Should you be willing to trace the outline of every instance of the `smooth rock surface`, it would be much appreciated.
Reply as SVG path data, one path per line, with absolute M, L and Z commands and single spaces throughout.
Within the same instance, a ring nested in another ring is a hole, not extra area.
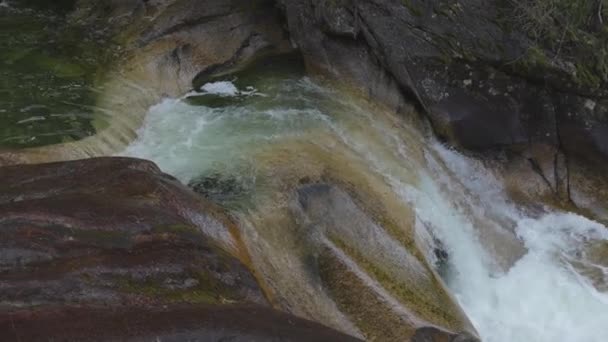
M 230 255 L 226 247 L 235 245 L 229 222 L 215 206 L 202 200 L 147 161 L 122 158 L 101 158 L 73 162 L 0 168 L 0 176 L 4 181 L 0 188 L 0 270 L 1 306 L 8 310 L 40 305 L 79 304 L 124 306 L 154 306 L 173 303 L 204 303 L 245 302 L 265 304 L 266 300 L 253 275 L 238 259 Z
M 295 317 L 267 308 L 256 306 L 218 305 L 141 310 L 136 308 L 109 309 L 105 308 L 82 308 L 76 307 L 56 308 L 34 311 L 22 310 L 12 313 L 0 313 L 0 340 L 38 341 L 58 340 L 75 341 L 197 341 L 245 341 L 249 342 L 266 341 L 302 341 L 353 342 L 361 340 L 342 334 L 316 323 Z
M 35 165 L 23 165 L 0 168 L 0 275 L 0 339 L 24 341 L 61 340 L 120 340 L 137 341 L 153 339 L 169 340 L 302 341 L 353 341 L 358 340 L 315 323 L 270 309 L 265 294 L 248 265 L 249 260 L 231 220 L 220 208 L 202 199 L 148 161 L 126 158 L 98 158 L 70 162 Z

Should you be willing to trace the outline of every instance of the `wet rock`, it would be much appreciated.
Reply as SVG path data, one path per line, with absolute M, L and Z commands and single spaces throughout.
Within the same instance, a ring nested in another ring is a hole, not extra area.
M 6 310 L 42 305 L 53 305 L 154 306 L 178 303 L 208 303 L 241 302 L 266 304 L 265 297 L 251 272 L 224 247 L 233 244 L 229 222 L 215 206 L 200 199 L 148 161 L 123 158 L 101 158 L 73 162 L 0 168 L 0 176 L 4 181 L 0 187 L 0 286 L 3 294 L 0 305 Z
M 250 190 L 249 188 L 250 184 L 246 184 L 243 180 L 232 177 L 215 173 L 213 174 L 200 176 L 191 181 L 188 185 L 192 190 L 206 198 L 219 203 L 225 203 L 243 198 Z
M 595 52 L 585 52 L 587 48 L 577 40 L 567 41 L 568 51 L 557 49 L 559 38 L 542 42 L 531 38 L 524 25 L 515 23 L 517 9 L 502 1 L 468 0 L 464 1 L 374 0 L 355 1 L 281 0 L 287 18 L 291 37 L 303 54 L 310 70 L 353 84 L 364 90 L 366 94 L 399 110 L 406 101 L 414 101 L 426 113 L 438 134 L 453 143 L 467 149 L 484 150 L 540 143 L 556 146 L 569 154 L 584 157 L 589 161 L 599 158 L 608 161 L 608 151 L 605 139 L 608 88 L 602 55 L 608 50 L 601 36 L 582 26 L 579 33 L 588 39 Z M 587 58 L 597 52 L 598 58 Z
M 414 336 L 417 330 L 427 326 L 442 326 L 446 331 L 475 330 L 457 304 L 451 297 L 436 274 L 406 232 L 394 233 L 391 220 L 367 209 L 364 201 L 335 185 L 324 183 L 302 185 L 296 192 L 300 211 L 297 215 L 317 248 L 315 272 L 341 311 L 349 317 L 368 340 L 391 341 L 402 340 Z
M 291 50 L 286 34 L 283 30 L 279 13 L 272 1 L 227 1 L 219 0 L 207 1 L 203 4 L 196 0 L 138 1 L 117 1 L 113 0 L 97 1 L 80 0 L 74 15 L 75 20 L 84 20 L 106 28 L 114 32 L 124 45 L 134 50 L 129 63 L 138 68 L 142 67 L 147 71 L 146 82 L 140 84 L 156 89 L 159 93 L 174 96 L 182 95 L 192 88 L 192 83 L 195 78 L 200 79 L 238 69 L 263 55 L 270 55 Z
M 357 341 L 352 338 L 317 324 L 268 308 L 266 297 L 254 275 L 247 267 L 248 258 L 246 250 L 242 249 L 231 220 L 217 207 L 196 195 L 148 161 L 126 158 L 99 158 L 62 163 L 16 166 L 0 168 L 0 268 L 0 340 L 40 341 L 49 339 L 70 340 L 185 340 L 286 341 Z
M 0 339 L 7 341 L 17 340 L 24 341 L 48 341 L 49 339 L 71 341 L 147 341 L 151 340 L 160 341 L 299 341 L 355 342 L 360 340 L 340 333 L 316 323 L 299 318 L 267 308 L 252 305 L 244 306 L 226 305 L 222 306 L 209 305 L 205 306 L 162 308 L 144 310 L 137 308 L 89 308 L 75 307 L 53 308 L 34 310 L 21 310 L 11 313 L 0 313 Z

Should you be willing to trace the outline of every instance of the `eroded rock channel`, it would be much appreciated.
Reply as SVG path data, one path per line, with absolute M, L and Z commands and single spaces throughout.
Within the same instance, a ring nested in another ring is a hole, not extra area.
M 0 163 L 0 340 L 59 340 L 414 341 L 603 341 L 606 336 L 608 274 L 607 185 L 605 179 L 606 46 L 603 1 L 572 8 L 557 0 L 551 21 L 531 24 L 519 1 L 314 0 L 298 1 L 193 0 L 65 1 L 51 3 L 24 1 L 0 1 L 0 23 L 14 32 L 1 72 L 10 76 L 0 90 L 0 115 L 7 112 Z M 18 78 L 42 85 L 39 98 L 9 84 Z M 562 11 L 576 11 L 564 32 L 552 23 L 563 20 Z M 60 28 L 43 37 L 38 26 L 60 24 Z

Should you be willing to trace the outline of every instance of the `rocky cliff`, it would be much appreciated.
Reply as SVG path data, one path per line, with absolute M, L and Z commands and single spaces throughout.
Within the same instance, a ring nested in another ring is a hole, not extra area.
M 605 23 L 607 14 L 602 2 L 540 1 L 532 3 L 514 0 L 436 0 L 430 1 L 408 0 L 305 0 L 280 0 L 287 19 L 291 37 L 303 54 L 311 71 L 354 85 L 366 94 L 399 110 L 407 103 L 414 103 L 431 122 L 436 134 L 454 144 L 468 150 L 483 151 L 503 149 L 522 155 L 549 184 L 550 191 L 566 201 L 571 199 L 570 179 L 572 167 L 593 164 L 594 168 L 604 168 L 608 155 L 608 28 Z

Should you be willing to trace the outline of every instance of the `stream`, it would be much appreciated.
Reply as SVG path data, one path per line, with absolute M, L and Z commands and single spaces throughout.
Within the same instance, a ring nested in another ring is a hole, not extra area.
M 275 215 L 285 198 L 273 198 L 294 177 L 310 177 L 317 165 L 339 169 L 341 173 L 358 172 L 379 180 L 380 191 L 392 190 L 402 206 L 412 208 L 415 214 L 415 233 L 420 245 L 427 246 L 425 254 L 434 264 L 484 340 L 490 342 L 535 341 L 603 341 L 608 334 L 608 318 L 607 269 L 587 259 L 588 246 L 608 241 L 608 230 L 602 225 L 572 213 L 544 210 L 530 211 L 511 200 L 492 171 L 476 160 L 463 155 L 410 127 L 403 119 L 374 108 L 369 108 L 356 99 L 325 87 L 300 74 L 268 68 L 254 76 L 248 75 L 206 83 L 198 93 L 192 93 L 181 99 L 167 99 L 150 109 L 138 138 L 121 154 L 154 160 L 163 170 L 192 185 L 201 177 L 219 177 L 211 183 L 228 190 L 205 194 L 221 202 L 240 218 L 245 235 L 255 236 L 257 258 L 296 277 L 300 276 L 287 257 L 282 258 L 278 251 L 293 231 L 285 227 L 271 227 L 282 231 L 268 231 L 270 226 L 251 224 L 265 215 Z M 447 263 L 437 262 L 436 241 L 441 242 L 448 256 Z M 264 272 L 275 283 L 285 282 L 285 275 L 275 269 Z M 293 282 L 286 287 L 303 287 Z M 269 205 L 277 209 L 266 210 Z
M 608 230 L 604 225 L 574 213 L 556 210 L 542 204 L 532 209 L 509 196 L 502 178 L 491 165 L 455 150 L 436 140 L 421 120 L 388 111 L 351 92 L 306 76 L 299 57 L 264 60 L 246 71 L 214 79 L 180 98 L 166 98 L 150 108 L 135 140 L 116 155 L 148 159 L 192 189 L 226 209 L 236 221 L 252 267 L 276 306 L 360 337 L 375 329 L 399 330 L 404 320 L 417 324 L 440 321 L 445 327 L 466 330 L 468 323 L 458 324 L 460 309 L 449 304 L 454 298 L 484 342 L 605 341 L 608 331 L 608 267 L 600 262 L 608 254 Z M 23 148 L 77 141 L 96 134 L 94 114 L 97 96 L 105 90 L 95 86 L 109 57 L 99 52 L 104 46 L 103 33 L 86 35 L 45 10 L 34 11 L 12 8 L 12 2 L 0 0 L 0 148 Z M 240 248 L 225 236 L 214 236 L 230 249 Z M 368 327 L 361 317 L 378 317 Z M 116 132 L 117 140 L 129 140 Z

